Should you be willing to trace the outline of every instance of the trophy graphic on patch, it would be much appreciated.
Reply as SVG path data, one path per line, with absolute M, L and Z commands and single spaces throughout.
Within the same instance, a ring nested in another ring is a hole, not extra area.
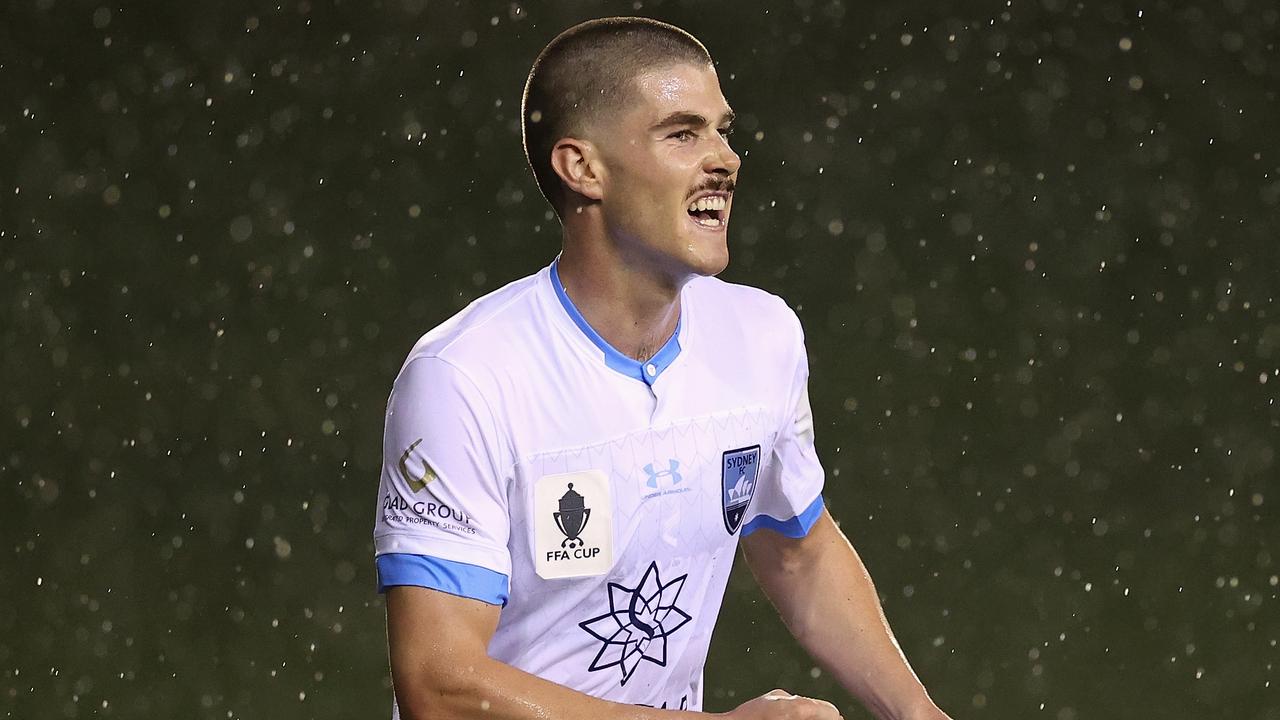
M 579 537 L 585 528 L 591 513 L 590 508 L 585 508 L 585 499 L 581 494 L 573 490 L 573 483 L 568 483 L 568 490 L 558 501 L 559 511 L 553 513 L 554 519 L 558 528 L 565 538 L 562 542 L 562 547 L 574 548 L 584 546 L 584 541 Z

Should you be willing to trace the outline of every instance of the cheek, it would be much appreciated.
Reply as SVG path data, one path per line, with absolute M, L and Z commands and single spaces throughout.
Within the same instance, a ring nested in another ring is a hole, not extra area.
M 617 200 L 617 207 L 638 223 L 652 225 L 668 223 L 673 209 L 678 207 L 685 193 L 684 189 L 656 179 L 644 179 L 636 178 L 634 182 L 620 183 L 615 187 L 615 196 Z
M 674 222 L 682 221 L 683 202 L 687 196 L 696 173 L 697 158 L 689 159 L 693 154 L 688 148 L 661 148 L 649 154 L 638 149 L 616 158 L 617 165 L 610 178 L 608 191 L 617 218 L 632 226 L 669 226 Z

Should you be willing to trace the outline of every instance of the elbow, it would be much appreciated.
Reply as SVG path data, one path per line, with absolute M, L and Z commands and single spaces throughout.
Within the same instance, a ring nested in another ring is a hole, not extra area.
M 475 665 L 464 665 L 448 668 L 436 668 L 406 679 L 396 678 L 394 690 L 401 720 L 449 720 L 486 717 L 490 716 L 488 694 L 493 685 L 484 681 L 482 668 Z

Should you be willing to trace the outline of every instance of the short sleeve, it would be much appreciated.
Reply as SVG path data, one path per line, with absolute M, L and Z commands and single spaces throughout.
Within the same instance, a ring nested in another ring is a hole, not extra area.
M 420 357 L 409 361 L 396 380 L 387 406 L 378 507 L 374 535 L 379 591 L 395 585 L 422 586 L 494 604 L 506 603 L 511 566 L 507 545 L 509 524 L 505 479 L 509 466 L 496 419 L 475 384 L 460 370 L 439 357 Z
M 824 472 L 814 446 L 814 427 L 808 392 L 808 365 L 802 331 L 797 318 L 788 310 L 793 327 L 793 360 L 787 377 L 789 390 L 784 405 L 783 419 L 771 455 L 762 467 L 762 476 L 753 502 L 748 510 L 742 531 L 744 537 L 761 528 L 770 529 L 792 538 L 805 537 L 820 515 L 823 507 L 821 494 L 824 483 Z

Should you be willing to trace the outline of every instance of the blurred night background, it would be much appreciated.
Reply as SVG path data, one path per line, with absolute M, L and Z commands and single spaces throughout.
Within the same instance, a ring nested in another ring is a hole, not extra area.
M 1280 3 L 1261 0 L 706 3 L 689 1 L 531 4 L 413 0 L 97 4 L 67 0 L 2 0 L 0 27 L 0 713 L 4 718 L 389 718 L 390 698 L 381 598 L 375 594 L 371 546 L 384 405 L 394 375 L 415 338 L 480 295 L 546 265 L 558 250 L 558 229 L 525 167 L 519 140 L 519 93 L 534 55 L 558 31 L 586 17 L 637 13 L 680 24 L 708 44 L 740 121 L 733 143 L 745 159 L 732 224 L 730 278 L 784 295 L 806 324 L 819 448 L 828 469 L 827 502 L 869 565 L 904 650 L 941 705 L 959 718 L 1280 718 L 1280 502 L 1276 453 L 1280 438 L 1280 106 Z M 707 669 L 707 709 L 723 711 L 776 686 L 834 700 L 850 719 L 870 717 L 803 656 L 741 565 L 731 584 Z

